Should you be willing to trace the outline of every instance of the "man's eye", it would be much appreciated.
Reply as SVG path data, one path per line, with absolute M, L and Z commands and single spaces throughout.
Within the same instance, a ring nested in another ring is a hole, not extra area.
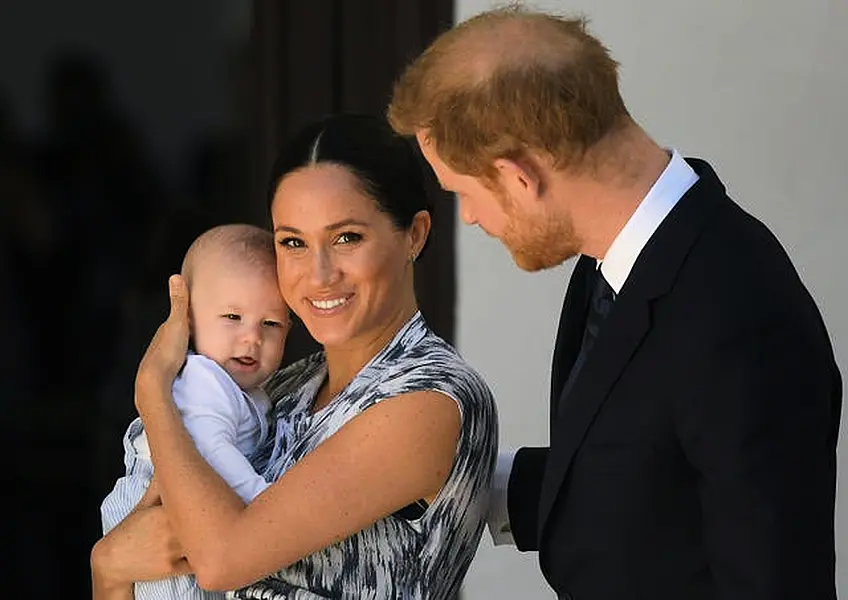
M 352 232 L 343 232 L 337 237 L 337 242 L 343 244 L 347 244 L 360 242 L 362 239 L 362 235 Z
M 234 321 L 238 321 L 242 318 L 238 315 L 234 313 L 228 313 L 223 315 L 224 318 L 230 320 Z
M 280 240 L 279 244 L 284 247 L 292 249 L 305 247 L 304 243 L 301 239 L 293 237 L 287 237 Z

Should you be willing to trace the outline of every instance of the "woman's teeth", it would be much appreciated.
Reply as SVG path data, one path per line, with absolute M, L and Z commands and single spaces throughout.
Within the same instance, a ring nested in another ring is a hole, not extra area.
M 344 304 L 348 301 L 347 297 L 340 298 L 329 300 L 311 300 L 312 305 L 317 308 L 324 310 L 327 310 L 335 308 Z

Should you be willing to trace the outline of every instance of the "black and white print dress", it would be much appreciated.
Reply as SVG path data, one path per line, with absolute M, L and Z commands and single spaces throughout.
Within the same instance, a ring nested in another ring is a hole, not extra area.
M 487 513 L 489 488 L 497 451 L 497 414 L 492 394 L 480 375 L 463 360 L 454 349 L 428 328 L 418 312 L 328 405 L 312 415 L 311 405 L 327 374 L 323 353 L 314 354 L 276 373 L 266 388 L 275 405 L 272 415 L 274 433 L 253 458 L 254 464 L 269 482 L 281 477 L 288 469 L 358 414 L 383 400 L 415 391 L 437 391 L 455 400 L 461 412 L 461 431 L 453 468 L 441 493 L 416 519 L 398 513 L 377 522 L 349 538 L 309 556 L 263 580 L 229 594 L 231 598 L 303 600 L 326 598 L 369 600 L 445 600 L 455 597 L 479 544 Z

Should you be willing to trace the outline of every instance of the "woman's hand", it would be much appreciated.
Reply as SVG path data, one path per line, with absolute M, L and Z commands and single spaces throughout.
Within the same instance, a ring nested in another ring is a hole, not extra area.
M 97 542 L 91 552 L 92 581 L 95 588 L 95 598 L 122 598 L 126 590 L 131 590 L 132 582 L 163 579 L 175 575 L 191 572 L 182 548 L 175 536 L 163 506 L 159 504 L 149 504 L 145 507 L 139 507 L 104 537 Z
M 168 318 L 160 325 L 141 360 L 136 377 L 136 387 L 159 386 L 170 388 L 185 360 L 189 338 L 189 319 L 188 315 L 189 297 L 185 282 L 180 275 L 172 275 L 169 280 L 170 310 Z M 138 408 L 139 397 L 144 395 L 136 394 L 136 403 Z

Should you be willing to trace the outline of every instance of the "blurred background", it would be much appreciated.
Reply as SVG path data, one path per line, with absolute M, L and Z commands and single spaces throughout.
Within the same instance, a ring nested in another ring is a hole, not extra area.
M 201 231 L 224 222 L 267 224 L 265 178 L 278 146 L 301 125 L 324 114 L 343 110 L 384 114 L 392 83 L 402 66 L 454 20 L 451 0 L 311 0 L 305 3 L 270 0 L 152 0 L 142 3 L 118 3 L 105 0 L 4 0 L 0 5 L 0 334 L 4 413 L 1 438 L 6 445 L 12 484 L 7 487 L 2 539 L 15 549 L 4 563 L 4 586 L 34 598 L 90 598 L 88 552 L 100 534 L 99 503 L 123 470 L 121 436 L 135 414 L 132 395 L 135 368 L 154 330 L 167 314 L 167 276 L 178 271 L 186 248 Z M 455 302 L 453 212 L 449 203 L 435 217 L 433 242 L 416 269 L 422 309 L 435 330 L 452 340 Z M 304 329 L 297 326 L 286 351 L 286 363 L 317 349 Z
M 11 550 L 4 561 L 5 588 L 28 598 L 90 598 L 88 553 L 100 533 L 99 504 L 123 469 L 120 438 L 134 414 L 132 387 L 137 359 L 167 311 L 166 278 L 177 269 L 190 241 L 205 228 L 224 222 L 266 223 L 265 177 L 277 146 L 306 121 L 329 112 L 352 110 L 383 114 L 393 78 L 439 32 L 456 21 L 505 2 L 486 0 L 151 0 L 140 4 L 103 0 L 4 0 L 0 5 L 0 360 L 4 415 L 0 425 L 11 475 L 1 536 Z M 845 145 L 848 134 L 848 69 L 848 4 L 842 0 L 715 0 L 541 0 L 524 4 L 560 13 L 584 15 L 621 64 L 622 90 L 632 113 L 661 143 L 712 162 L 739 204 L 766 222 L 784 244 L 821 308 L 848 386 L 848 287 L 844 264 L 848 256 Z M 498 401 L 502 447 L 547 444 L 547 396 L 550 359 L 559 311 L 573 263 L 537 275 L 520 272 L 500 245 L 474 228 L 457 226 L 453 204 L 437 203 L 432 244 L 415 273 L 423 311 L 435 330 L 451 341 L 488 380 Z M 486 533 L 462 591 L 464 600 L 491 598 L 553 598 L 537 569 L 537 555 L 494 546 Z M 838 578 L 841 595 L 848 594 L 846 496 L 840 490 L 836 514 Z M 316 348 L 301 327 L 293 332 L 286 363 Z M 848 475 L 848 461 L 839 460 L 840 484 Z

